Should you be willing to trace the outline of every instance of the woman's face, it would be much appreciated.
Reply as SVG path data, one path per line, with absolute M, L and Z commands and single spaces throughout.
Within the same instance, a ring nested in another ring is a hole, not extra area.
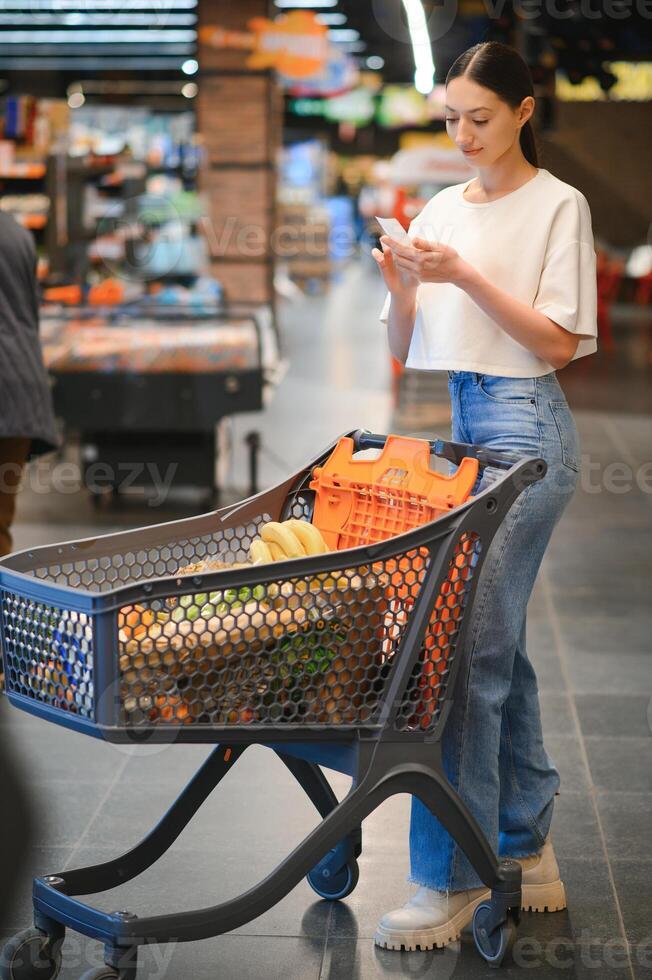
M 490 166 L 517 144 L 522 126 L 531 116 L 534 109 L 534 99 L 529 96 L 524 99 L 519 108 L 515 109 L 502 100 L 492 91 L 462 75 L 450 81 L 446 89 L 446 123 L 448 135 L 464 153 L 465 158 L 475 167 Z

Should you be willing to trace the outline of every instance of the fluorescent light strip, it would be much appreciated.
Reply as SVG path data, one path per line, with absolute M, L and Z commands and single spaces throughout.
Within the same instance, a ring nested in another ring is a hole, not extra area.
M 46 31 L 36 30 L 32 31 L 0 32 L 0 46 L 4 44 L 71 44 L 134 43 L 156 43 L 195 42 L 198 34 L 193 30 L 154 30 L 111 30 L 89 31 L 56 30 Z
M 311 8 L 315 9 L 322 8 L 331 8 L 337 6 L 337 0 L 275 0 L 275 5 L 279 8 Z
M 352 42 L 347 42 L 343 43 L 339 46 L 343 51 L 352 53 L 357 52 L 364 52 L 367 48 L 367 43 L 362 40 Z
M 66 13 L 35 13 L 25 14 L 0 13 L 0 25 L 4 24 L 12 26 L 45 26 L 49 25 L 61 27 L 66 25 L 88 27 L 95 25 L 140 25 L 146 27 L 157 26 L 162 27 L 192 25 L 196 24 L 197 18 L 196 14 L 182 14 L 166 13 L 155 15 L 146 13 L 136 14 L 118 12 L 114 14 L 108 13 L 88 13 L 84 12 Z
M 322 13 L 315 15 L 318 22 L 324 25 L 344 25 L 347 21 L 347 17 L 344 13 L 334 12 L 332 13 Z
M 121 13 L 126 5 L 118 0 L 30 0 L 29 4 L 7 0 L 0 0 L 0 10 L 9 10 L 24 11 L 27 5 L 32 12 L 40 11 L 77 10 L 81 7 L 85 10 L 110 10 L 116 13 Z M 153 7 L 156 16 L 163 10 L 169 10 L 180 9 L 185 10 L 197 8 L 197 0 L 154 0 L 128 0 L 128 6 L 130 10 L 146 10 L 152 12 Z
M 434 87 L 435 66 L 433 61 L 431 44 L 424 10 L 421 0 L 402 0 L 407 17 L 415 64 L 414 85 L 421 94 L 428 94 Z
M 328 37 L 330 41 L 338 43 L 341 42 L 354 42 L 360 40 L 360 35 L 357 30 L 349 28 L 345 28 L 341 29 L 332 29 L 328 31 Z
M 148 71 L 157 70 L 163 70 L 180 71 L 179 58 L 146 57 L 102 58 L 95 55 L 91 58 L 56 58 L 52 57 L 28 58 L 0 58 L 0 70 L 24 71 L 47 70 L 95 71 L 133 69 Z

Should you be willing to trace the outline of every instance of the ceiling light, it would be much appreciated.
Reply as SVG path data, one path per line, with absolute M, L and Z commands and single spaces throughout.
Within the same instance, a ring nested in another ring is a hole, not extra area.
M 181 69 L 184 74 L 189 75 L 195 74 L 198 71 L 199 67 L 197 60 L 193 59 L 188 59 L 182 64 Z
M 366 67 L 371 70 L 379 70 L 383 68 L 385 63 L 383 58 L 379 56 L 375 56 L 369 56 L 366 61 Z
M 412 46 L 415 65 L 414 85 L 421 94 L 428 95 L 434 86 L 435 67 L 432 55 L 432 48 L 425 13 L 421 0 L 402 0 L 406 13 Z
M 360 35 L 357 30 L 349 28 L 344 28 L 342 29 L 332 29 L 328 31 L 328 37 L 330 41 L 338 43 L 354 42 L 360 40 Z
M 198 85 L 194 82 L 189 82 L 182 85 L 181 92 L 184 97 L 188 99 L 194 98 L 198 93 Z
M 337 0 L 275 0 L 275 5 L 280 8 L 331 8 L 337 6 Z
M 315 15 L 318 22 L 324 25 L 342 25 L 347 22 L 347 18 L 344 13 L 335 12 L 331 13 L 322 13 Z
M 192 42 L 196 41 L 197 35 L 195 30 L 117 29 L 119 30 L 105 29 L 107 30 L 83 31 L 53 30 L 11 31 L 1 32 L 2 44 L 72 44 L 90 43 L 99 44 L 115 42 L 122 43 L 142 43 L 155 44 L 187 41 Z
M 76 10 L 81 7 L 87 6 L 98 10 L 103 9 L 110 10 L 114 15 L 116 6 L 121 6 L 114 0 L 90 0 L 86 3 L 80 3 L 80 0 L 33 0 L 29 7 L 33 12 L 44 10 Z M 156 0 L 156 15 L 160 15 L 162 11 L 172 8 L 191 9 L 197 7 L 197 0 Z M 24 0 L 0 0 L 0 10 L 23 10 L 26 5 Z M 128 9 L 138 9 L 152 11 L 152 0 L 129 0 Z

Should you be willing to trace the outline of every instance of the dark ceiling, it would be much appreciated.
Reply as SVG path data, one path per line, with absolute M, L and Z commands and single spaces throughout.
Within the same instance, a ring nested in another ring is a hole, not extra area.
M 516 17 L 517 4 L 511 0 L 423 0 L 432 40 L 438 81 L 444 81 L 448 69 L 457 56 L 466 48 L 482 40 L 493 39 L 514 43 L 520 38 L 532 65 L 544 53 L 554 53 L 560 67 L 579 79 L 586 74 L 599 74 L 604 60 L 652 60 L 652 12 L 646 16 L 645 4 L 631 0 L 537 0 L 527 0 L 528 18 Z M 401 0 L 338 0 L 337 6 L 331 9 L 346 14 L 349 26 L 358 30 L 367 46 L 360 58 L 378 54 L 386 60 L 383 72 L 386 81 L 407 82 L 412 79 L 414 69 L 412 51 L 405 25 Z

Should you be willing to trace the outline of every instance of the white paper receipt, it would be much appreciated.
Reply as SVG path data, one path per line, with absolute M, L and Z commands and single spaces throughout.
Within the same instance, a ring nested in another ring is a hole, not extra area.
M 377 221 L 384 233 L 400 243 L 408 243 L 411 241 L 407 233 L 397 218 L 382 218 L 375 215 L 375 220 Z

